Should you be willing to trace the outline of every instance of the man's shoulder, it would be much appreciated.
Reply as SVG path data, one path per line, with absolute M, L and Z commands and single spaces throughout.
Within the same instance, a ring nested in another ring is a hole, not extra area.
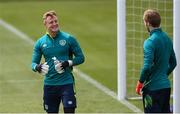
M 41 41 L 40 42 L 45 40 L 48 36 L 49 35 L 45 34 L 44 35 L 38 38 L 37 41 L 37 42 Z
M 149 36 L 144 42 L 145 43 L 149 43 L 153 42 L 154 38 L 153 36 Z
M 153 40 L 152 36 L 148 37 L 144 42 L 144 48 L 148 47 L 152 47 L 153 45 Z
M 62 31 L 60 31 L 61 36 L 63 36 L 65 38 L 70 39 L 68 38 L 73 38 L 73 36 L 69 33 Z
M 150 43 L 154 43 L 158 40 L 161 35 L 162 34 L 156 33 L 154 33 L 150 35 L 145 41 L 145 42 L 149 44 Z
M 45 34 L 39 38 L 39 40 L 43 40 L 47 38 L 48 36 L 48 34 Z
M 37 39 L 35 43 L 37 45 L 39 45 L 46 41 L 46 39 L 48 36 L 49 35 L 45 34 L 44 35 Z

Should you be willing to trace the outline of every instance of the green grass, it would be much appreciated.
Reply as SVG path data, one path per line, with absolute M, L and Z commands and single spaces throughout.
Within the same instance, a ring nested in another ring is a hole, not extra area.
M 41 2 L 42 1 L 34 2 L 29 2 L 31 1 L 25 2 L 2 2 L 2 7 L 0 7 L 1 14 L 1 18 L 5 20 L 24 32 L 30 36 L 35 40 L 39 38 L 39 37 L 46 32 L 42 23 L 42 14 L 46 11 L 50 9 L 54 9 L 58 13 L 61 29 L 70 33 L 74 35 L 78 39 L 85 54 L 86 62 L 80 68 L 94 78 L 110 88 L 115 91 L 117 90 L 116 65 L 116 0 L 110 1 L 91 1 L 93 2 L 85 1 L 72 1 L 55 1 L 49 2 L 51 1 Z M 22 9 L 23 6 L 23 11 Z
M 74 35 L 78 40 L 84 52 L 86 59 L 85 63 L 77 67 L 96 80 L 115 92 L 117 91 L 117 37 L 117 32 L 116 5 L 116 0 L 43 0 L 0 0 L 0 18 L 8 22 L 29 36 L 35 41 L 45 33 L 45 29 L 42 23 L 42 16 L 45 11 L 54 9 L 58 14 L 61 29 Z M 0 112 L 44 112 L 42 109 L 42 88 L 43 84 L 41 80 L 43 80 L 41 76 L 32 72 L 30 66 L 31 62 L 32 46 L 20 40 L 14 35 L 0 26 L 0 32 L 1 36 L 0 41 L 0 88 Z M 126 15 L 127 22 L 135 21 L 139 24 L 127 24 L 127 30 L 135 29 L 138 32 L 127 32 L 127 45 L 132 46 L 136 46 L 136 48 L 131 47 L 127 47 L 127 96 L 136 96 L 135 91 L 135 86 L 138 79 L 143 60 L 142 49 L 143 42 L 148 35 L 142 21 L 142 12 L 149 7 L 152 8 L 156 7 L 156 1 L 145 1 L 142 3 L 143 7 L 138 9 L 132 10 L 133 1 L 137 8 L 141 6 L 140 0 L 128 0 L 126 1 L 127 7 L 127 15 L 133 12 L 139 16 Z M 131 112 L 121 104 L 109 97 L 86 82 L 77 76 L 78 102 L 78 107 L 77 112 Z M 160 3 L 158 6 L 162 15 L 162 26 L 172 37 L 172 19 L 167 17 L 172 17 L 172 12 L 164 13 L 164 7 L 168 8 L 172 8 L 172 1 L 167 0 L 168 4 Z M 142 102 L 137 100 L 138 101 L 129 101 L 142 109 Z M 19 83 L 13 82 L 8 80 L 20 80 Z M 20 81 L 22 80 L 33 80 L 31 81 Z M 131 55 L 134 53 L 139 56 Z M 135 61 L 135 64 L 131 61 Z M 134 38 L 133 40 L 129 38 Z M 156 0 L 161 1 L 163 0 Z
M 0 113 L 36 113 L 40 113 L 44 112 L 42 107 L 43 89 L 43 77 L 37 73 L 33 73 L 30 69 L 30 62 L 32 49 L 32 45 L 22 40 L 17 36 L 4 28 L 0 26 L 0 33 L 3 37 L 0 40 L 0 50 L 1 54 L 0 59 L 0 70 L 1 68 L 0 77 Z M 78 107 L 76 112 L 81 113 L 85 113 L 89 112 L 94 113 L 103 113 L 107 112 L 111 113 L 124 112 L 133 112 L 116 100 L 107 95 L 85 81 L 76 75 L 75 74 L 76 79 L 77 97 Z
M 40 1 L 33 1 L 22 2 L 14 1 L 12 2 L 0 2 L 0 18 L 1 18 L 19 29 L 35 40 L 45 33 L 45 30 L 42 23 L 42 14 L 46 11 L 50 9 L 54 9 L 58 14 L 60 21 L 61 29 L 68 32 L 74 34 L 77 38 L 81 45 L 86 57 L 86 63 L 78 67 L 79 68 L 86 73 L 113 90 L 116 91 L 116 68 L 116 45 L 114 45 L 116 42 L 116 2 L 103 1 L 51 1 L 53 2 L 47 1 L 44 2 Z M 42 105 L 42 99 L 43 77 L 37 74 L 32 72 L 30 66 L 31 62 L 32 46 L 25 42 L 21 40 L 15 35 L 2 27 L 0 27 L 0 32 L 1 36 L 0 43 L 0 49 L 1 53 L 0 60 L 1 60 L 0 65 L 0 112 L 18 113 L 23 112 L 44 112 Z M 76 76 L 78 107 L 76 112 L 89 112 L 94 113 L 107 112 L 111 113 L 114 112 L 118 113 L 123 112 L 133 112 L 116 100 L 105 94 L 87 82 L 83 80 L 77 76 Z M 110 57 L 114 61 L 108 61 Z M 108 64 L 110 65 L 103 65 Z

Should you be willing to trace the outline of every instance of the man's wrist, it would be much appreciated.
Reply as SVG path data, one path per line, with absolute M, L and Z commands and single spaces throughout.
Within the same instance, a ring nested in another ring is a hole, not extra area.
M 66 60 L 68 61 L 64 61 L 62 62 L 62 66 L 65 70 L 65 68 L 73 65 L 73 64 L 72 60 Z
M 33 70 L 36 71 L 37 71 L 36 68 L 37 64 L 33 66 Z
M 68 60 L 69 66 L 73 66 L 73 61 L 72 60 Z
M 40 73 L 41 72 L 41 68 L 42 64 L 38 64 L 35 66 L 35 70 L 39 72 Z
M 138 81 L 142 84 L 145 83 L 141 80 Z

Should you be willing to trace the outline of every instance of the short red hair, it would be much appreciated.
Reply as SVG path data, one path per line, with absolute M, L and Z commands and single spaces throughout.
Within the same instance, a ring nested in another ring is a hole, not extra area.
M 153 9 L 149 9 L 145 11 L 144 14 L 143 18 L 145 22 L 149 22 L 149 24 L 153 27 L 159 27 L 161 22 L 161 17 L 158 11 Z
M 53 10 L 51 10 L 43 14 L 43 20 L 44 20 L 49 16 L 53 17 L 51 16 L 57 16 L 56 12 Z

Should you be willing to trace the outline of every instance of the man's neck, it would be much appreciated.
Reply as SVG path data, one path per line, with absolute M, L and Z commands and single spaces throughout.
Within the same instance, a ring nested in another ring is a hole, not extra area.
M 155 27 L 149 26 L 149 28 L 150 32 L 155 29 L 161 28 L 159 27 Z
M 56 32 L 48 31 L 48 35 L 49 34 L 51 38 L 55 38 L 58 32 L 59 31 Z

